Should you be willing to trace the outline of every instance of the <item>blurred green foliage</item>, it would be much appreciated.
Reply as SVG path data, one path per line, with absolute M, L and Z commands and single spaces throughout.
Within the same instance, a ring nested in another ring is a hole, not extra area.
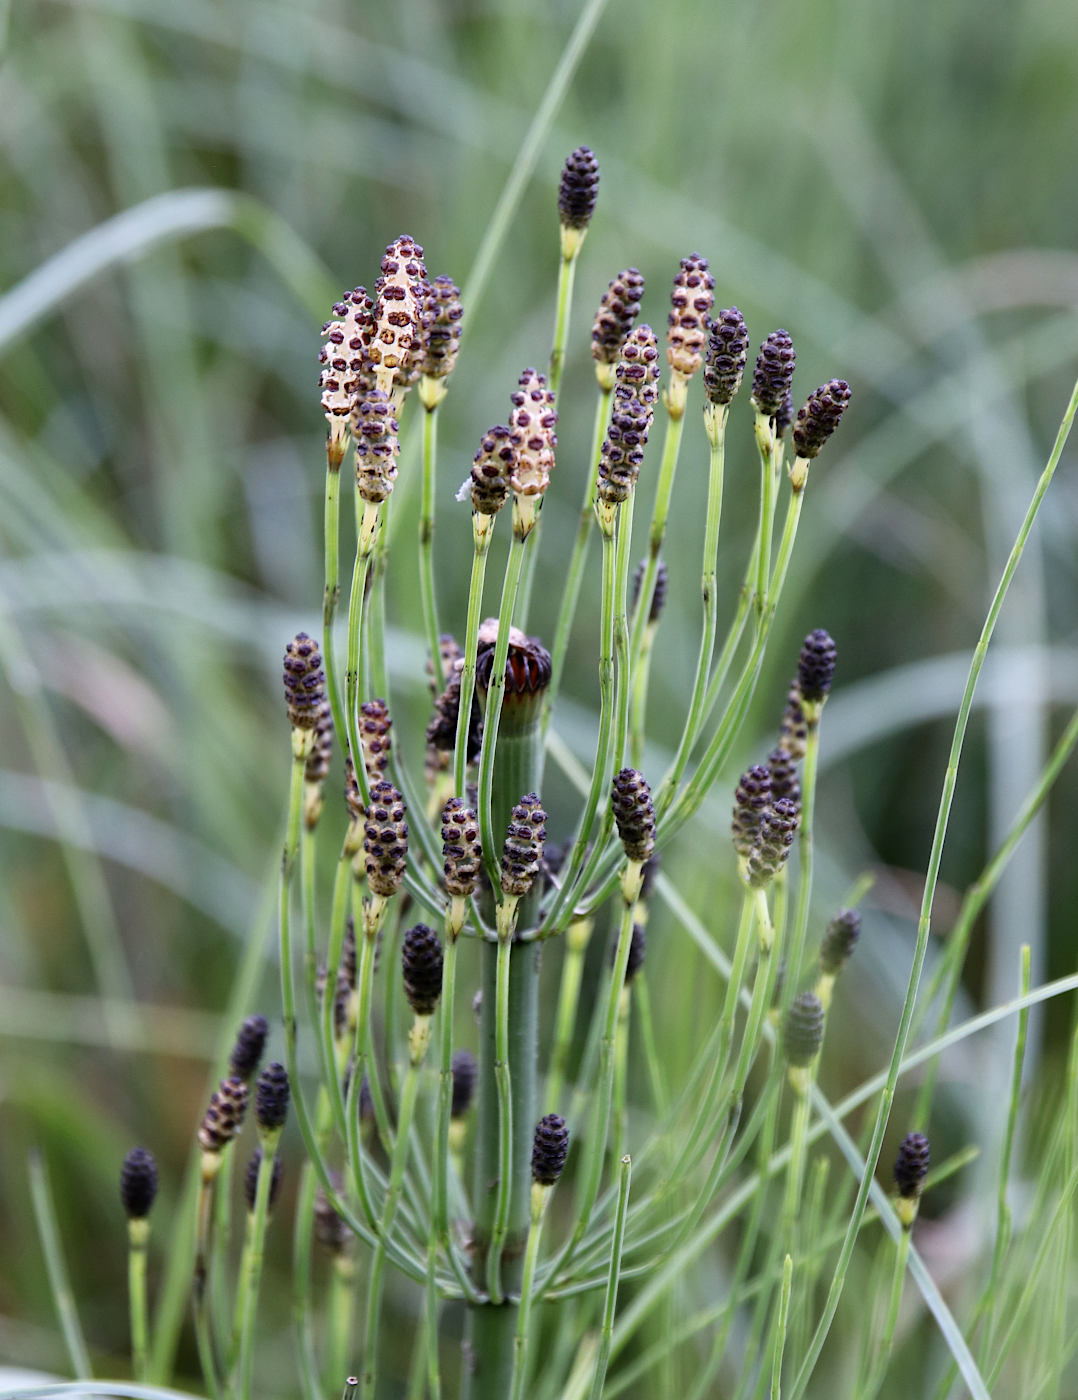
M 32 1141 L 46 1146 L 91 1346 L 106 1357 L 124 1350 L 123 1245 L 113 1180 L 126 1147 L 145 1140 L 161 1158 L 168 1214 L 222 1028 L 216 1023 L 278 847 L 288 748 L 275 677 L 283 641 L 299 626 L 317 627 L 321 586 L 322 421 L 316 396 L 318 328 L 341 287 L 374 280 L 382 246 L 403 229 L 425 244 L 429 269 L 463 282 L 579 9 L 575 4 L 207 0 L 41 0 L 4 6 L 2 127 L 7 166 L 0 246 L 0 408 L 0 818 L 6 827 L 0 866 L 0 1234 L 17 1268 L 0 1271 L 0 1353 L 28 1363 L 61 1364 L 26 1204 L 25 1154 Z M 839 741 L 820 791 L 820 920 L 861 869 L 877 872 L 863 951 L 822 1077 L 835 1096 L 885 1058 L 964 664 L 996 577 L 1054 433 L 1078 352 L 1078 194 L 1068 133 L 1078 127 L 1078 36 L 1068 0 L 932 6 L 890 0 L 696 4 L 611 0 L 550 130 L 479 300 L 465 306 L 465 348 L 441 417 L 437 550 L 443 620 L 463 619 L 470 545 L 466 508 L 452 501 L 485 427 L 503 418 L 518 370 L 548 356 L 557 250 L 553 186 L 566 151 L 586 142 L 603 165 L 599 209 L 581 261 L 561 412 L 559 470 L 547 506 L 531 628 L 551 627 L 583 481 L 593 399 L 587 331 L 599 295 L 617 269 L 635 262 L 649 279 L 643 317 L 661 327 L 677 259 L 696 247 L 712 260 L 718 305 L 739 304 L 754 338 L 786 325 L 798 346 L 797 398 L 834 373 L 853 382 L 854 408 L 813 478 L 791 579 L 750 730 L 768 748 L 801 635 L 824 624 L 840 645 L 839 683 L 825 723 Z M 1078 693 L 1074 473 L 1063 470 L 1005 613 L 962 778 L 943 880 L 961 889 L 1005 830 Z M 1065 773 L 1046 825 L 1028 838 L 973 951 L 966 988 L 974 1002 L 998 1000 L 1016 983 L 1018 943 L 1034 944 L 1036 976 L 1071 970 L 1075 884 L 1066 819 L 1078 792 Z M 671 603 L 658 645 L 650 702 L 657 745 L 676 739 L 697 640 L 703 435 L 686 442 L 669 545 Z M 154 196 L 198 187 L 242 193 L 209 227 L 160 241 L 50 303 L 51 258 L 100 224 Z M 757 508 L 749 413 L 732 419 L 720 581 L 731 608 Z M 398 734 L 418 766 L 426 706 L 416 591 L 390 597 Z M 670 940 L 653 968 L 676 1083 L 679 1024 L 707 1025 L 717 994 L 687 942 Z M 706 916 L 717 866 L 732 880 L 722 791 L 669 864 L 690 902 Z M 574 702 L 563 734 L 585 756 L 596 697 L 594 614 L 585 610 L 562 693 Z M 942 1137 L 992 1143 L 999 1129 L 977 1065 L 961 1055 L 945 1067 L 966 1104 Z M 106 1025 L 93 998 L 128 986 L 157 1012 L 134 1024 L 135 1053 L 123 1049 L 124 1007 Z M 411 441 L 393 515 L 399 549 L 409 550 L 418 506 Z M 42 307 L 13 332 L 2 318 L 36 269 Z M 956 1227 L 958 1261 L 972 1261 L 979 1243 Z M 941 892 L 938 927 L 944 933 L 955 899 Z M 1049 1022 L 1048 1064 L 1066 1027 Z M 567 820 L 568 792 L 547 805 Z M 277 1007 L 269 976 L 260 1006 Z

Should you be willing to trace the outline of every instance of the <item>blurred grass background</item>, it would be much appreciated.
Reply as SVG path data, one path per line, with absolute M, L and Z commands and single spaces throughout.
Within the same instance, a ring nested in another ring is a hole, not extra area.
M 34 1365 L 63 1366 L 27 1201 L 26 1150 L 46 1147 L 91 1346 L 106 1359 L 125 1347 L 124 1256 L 115 1180 L 126 1147 L 142 1140 L 159 1154 L 167 1198 L 177 1187 L 240 951 L 266 924 L 263 883 L 276 861 L 288 759 L 276 672 L 287 636 L 319 625 L 323 462 L 316 386 L 318 329 L 342 287 L 372 282 L 386 241 L 406 229 L 425 245 L 429 270 L 463 282 L 581 6 L 406 0 L 392 6 L 255 0 L 18 0 L 3 7 L 0 455 L 0 1116 L 0 1356 Z M 812 480 L 788 591 L 736 773 L 770 746 L 801 636 L 823 625 L 837 638 L 841 670 L 824 722 L 817 929 L 855 876 L 874 871 L 864 938 L 821 1073 L 832 1098 L 882 1063 L 890 1046 L 955 706 L 986 603 L 1053 436 L 1078 358 L 1078 195 L 1069 133 L 1078 127 L 1078 33 L 1068 0 L 1028 0 L 989 12 L 973 0 L 932 7 L 893 0 L 693 4 L 610 0 L 555 117 L 478 301 L 465 304 L 465 349 L 441 417 L 437 552 L 443 622 L 463 621 L 470 543 L 466 509 L 452 502 L 485 426 L 502 419 L 517 372 L 549 355 L 557 248 L 553 190 L 566 152 L 588 143 L 603 166 L 599 208 L 580 263 L 552 489 L 530 627 L 549 636 L 580 497 L 593 403 L 588 334 L 597 298 L 617 269 L 634 262 L 648 278 L 644 317 L 661 327 L 677 259 L 696 248 L 712 260 L 718 305 L 739 304 L 754 339 L 785 325 L 799 349 L 796 400 L 833 373 L 851 379 L 855 405 Z M 1078 695 L 1074 475 L 1064 465 L 1004 613 L 965 761 L 937 910 L 937 934 L 1009 824 Z M 1066 772 L 979 928 L 966 978 L 967 1007 L 995 1003 L 1015 987 L 1019 944 L 1033 943 L 1035 980 L 1072 970 L 1077 869 L 1068 856 L 1076 779 Z M 697 639 L 704 439 L 687 433 L 669 545 L 671 601 L 658 646 L 650 700 L 656 753 L 678 736 Z M 994 1142 L 1010 1032 L 945 1061 L 940 1147 Z M 686 939 L 666 939 L 658 916 L 651 973 L 675 1079 L 686 1052 L 672 1028 L 709 1023 L 718 993 Z M 718 940 L 729 941 L 718 881 L 731 882 L 724 789 L 667 865 Z M 415 578 L 404 568 L 390 595 L 397 734 L 418 764 L 426 710 Z M 720 578 L 731 611 L 757 508 L 750 414 L 744 404 L 731 429 Z M 597 585 L 563 684 L 565 739 L 584 756 L 596 701 Z M 942 1277 L 961 1275 L 979 1248 L 974 1170 L 938 1205 Z M 419 493 L 404 465 L 393 516 L 401 555 L 410 551 Z M 1050 1009 L 1039 1026 L 1041 1065 L 1060 1064 L 1069 1025 Z M 573 809 L 567 787 L 547 801 L 563 826 Z M 257 1007 L 277 1009 L 269 972 Z

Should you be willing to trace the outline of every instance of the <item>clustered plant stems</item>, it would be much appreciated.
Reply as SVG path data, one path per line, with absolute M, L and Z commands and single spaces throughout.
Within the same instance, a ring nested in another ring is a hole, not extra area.
M 724 1028 L 728 1047 L 721 1072 L 694 1071 L 716 1139 L 709 1151 L 703 1131 L 691 1133 L 680 1165 L 706 1169 L 707 1190 L 702 1205 L 674 1204 L 678 1161 L 668 1163 L 669 1189 L 634 1209 L 628 1205 L 628 1166 L 617 1168 L 624 1136 L 629 992 L 625 982 L 644 861 L 612 840 L 615 817 L 606 797 L 615 767 L 642 751 L 643 707 L 633 708 L 635 678 L 646 673 L 642 646 L 654 633 L 652 605 L 684 428 L 689 377 L 699 366 L 713 282 L 697 255 L 682 262 L 671 313 L 665 438 L 635 618 L 628 607 L 635 492 L 613 495 L 605 436 L 614 434 L 615 374 L 603 367 L 588 473 L 588 530 L 578 534 L 556 636 L 562 658 L 567 651 L 590 531 L 591 495 L 601 474 L 606 484 L 595 509 L 602 545 L 599 738 L 590 781 L 572 844 L 552 889 L 493 901 L 483 895 L 443 898 L 435 887 L 432 836 L 423 814 L 437 807 L 418 800 L 398 762 L 392 770 L 404 789 L 417 847 L 402 873 L 407 889 L 445 922 L 445 963 L 432 1172 L 413 1132 L 422 1058 L 411 1057 L 399 1083 L 392 1063 L 395 1035 L 387 1009 L 388 1066 L 374 1055 L 374 953 L 379 930 L 394 938 L 398 917 L 382 893 L 363 894 L 358 818 L 349 826 L 334 880 L 323 1000 L 318 1007 L 314 818 L 299 841 L 306 931 L 305 984 L 323 1081 L 313 1115 L 297 1091 L 299 1124 L 316 1169 L 301 1197 L 309 1217 L 315 1177 L 349 1229 L 373 1249 L 360 1384 L 368 1400 L 376 1391 L 383 1272 L 390 1261 L 425 1287 L 426 1364 L 418 1357 L 413 1374 L 437 1388 L 438 1295 L 466 1297 L 474 1368 L 465 1382 L 474 1400 L 484 1400 L 525 1383 L 513 1369 L 534 1299 L 587 1288 L 606 1289 L 601 1337 L 589 1372 L 598 1395 L 614 1343 L 614 1306 L 628 1229 L 651 1218 L 644 1241 L 684 1237 L 745 1148 L 732 1149 L 739 1103 L 760 1045 L 785 930 L 785 882 L 776 881 L 773 910 L 762 887 L 746 892 L 746 948 Z M 544 1264 L 529 1207 L 528 1146 L 538 1107 L 538 964 L 541 941 L 570 930 L 556 1017 L 553 1062 L 543 1101 L 561 1109 L 592 911 L 621 885 L 616 957 L 590 1035 L 573 1105 L 589 1123 L 575 1174 L 571 1227 L 561 1248 Z M 339 737 L 355 761 L 356 805 L 368 809 L 374 785 L 363 761 L 359 699 L 385 687 L 383 628 L 387 496 L 396 472 L 391 456 L 378 457 L 379 392 L 399 414 L 406 389 L 389 355 L 403 353 L 410 333 L 400 318 L 388 330 L 377 317 L 376 397 L 352 410 L 357 446 L 357 544 L 350 600 L 344 705 L 329 662 L 330 698 Z M 496 891 L 501 834 L 520 794 L 538 792 L 549 704 L 522 704 L 505 688 L 513 625 L 523 617 L 542 493 L 513 478 L 513 527 L 495 628 L 483 659 L 476 805 L 483 866 Z M 704 626 L 683 746 L 660 810 L 660 843 L 685 821 L 723 765 L 753 692 L 796 532 L 805 473 L 797 479 L 773 572 L 767 568 L 750 651 L 702 764 L 681 792 L 676 791 L 718 689 L 711 668 L 717 629 L 715 564 L 721 507 L 726 406 L 712 404 L 705 420 L 711 453 L 702 583 Z M 463 653 L 449 671 L 439 638 L 432 555 L 437 407 L 445 388 L 423 376 L 419 396 L 425 415 L 418 572 L 435 688 L 458 684 L 450 792 L 467 797 L 486 560 L 496 516 L 473 491 L 473 558 Z M 452 1230 L 449 1113 L 457 942 L 462 933 L 478 935 L 482 983 L 478 1109 L 468 1261 Z M 281 886 L 282 989 L 289 1063 L 295 1065 L 296 1014 L 289 900 L 299 828 L 293 791 Z M 350 907 L 359 951 L 347 1035 L 339 1032 L 333 987 Z M 563 244 L 551 387 L 558 388 L 571 302 L 572 273 L 582 233 Z M 752 934 L 759 944 L 757 970 L 738 1054 L 726 1061 Z M 336 588 L 336 477 L 327 483 L 326 650 Z M 657 1107 L 669 1109 L 643 986 L 640 1022 Z M 383 1171 L 365 1147 L 359 1124 L 360 1087 L 366 1082 Z M 342 1137 L 350 1170 L 343 1188 L 332 1181 L 327 1152 Z M 748 606 L 736 620 L 718 664 L 731 666 Z M 306 741 L 294 727 L 293 789 L 307 756 Z M 513 404 L 543 401 L 528 371 Z M 683 1094 L 668 1112 L 673 1121 L 692 1110 L 691 1096 Z M 783 452 L 776 445 L 771 460 L 776 498 Z M 415 245 L 403 238 L 388 250 L 386 264 Z M 590 152 L 574 152 L 587 187 Z M 763 527 L 748 568 L 758 574 Z M 758 1106 L 750 1121 L 754 1134 L 768 1115 Z M 614 1169 L 606 1196 L 599 1197 L 608 1166 Z

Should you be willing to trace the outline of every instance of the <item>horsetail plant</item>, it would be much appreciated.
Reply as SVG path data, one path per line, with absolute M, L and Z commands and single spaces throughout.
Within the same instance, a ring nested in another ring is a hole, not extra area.
M 344 842 L 360 951 L 350 1055 L 329 1044 L 332 1015 L 322 1000 L 321 1098 L 338 1108 L 304 1136 L 328 1202 L 374 1249 L 363 1352 L 352 1357 L 365 1398 L 378 1393 L 385 1264 L 393 1263 L 425 1288 L 423 1333 L 429 1391 L 440 1394 L 440 1300 L 461 1297 L 469 1309 L 461 1392 L 477 1399 L 526 1393 L 535 1302 L 581 1288 L 603 1289 L 608 1302 L 592 1380 L 598 1396 L 613 1352 L 621 1254 L 671 1229 L 676 1240 L 731 1172 L 740 1104 L 765 1037 L 785 930 L 786 865 L 802 818 L 801 751 L 784 742 L 742 782 L 734 831 L 745 893 L 727 1004 L 711 1051 L 672 1108 L 661 1085 L 655 1100 L 676 1136 L 693 1104 L 703 1118 L 684 1148 L 663 1154 L 664 1189 L 630 1207 L 621 1146 L 633 1129 L 627 1114 L 630 991 L 643 959 L 643 872 L 717 779 L 751 698 L 794 541 L 794 506 L 772 570 L 771 527 L 783 463 L 793 346 L 776 334 L 766 342 L 753 384 L 758 436 L 767 457 L 760 522 L 731 632 L 715 664 L 719 602 L 715 587 L 726 425 L 747 362 L 748 332 L 736 307 L 711 320 L 715 280 L 700 254 L 684 258 L 673 283 L 666 346 L 667 381 L 660 394 L 661 348 L 650 327 L 637 323 L 644 278 L 633 268 L 613 278 L 591 331 L 599 397 L 582 514 L 555 628 L 555 658 L 522 627 L 540 539 L 539 512 L 555 478 L 557 406 L 575 267 L 599 187 L 595 158 L 583 147 L 568 159 L 559 196 L 562 260 L 550 377 L 527 368 L 510 393 L 505 422 L 486 431 L 458 499 L 472 507 L 472 572 L 460 644 L 440 634 L 431 545 L 437 499 L 432 420 L 442 398 L 463 311 L 449 279 L 428 285 L 419 245 L 404 237 L 389 246 L 374 293 L 351 302 L 354 396 L 349 416 L 356 457 L 357 546 L 348 616 L 346 684 L 329 700 L 347 761 L 351 837 Z M 661 554 L 692 381 L 703 368 L 710 470 L 703 584 L 704 628 L 681 746 L 655 800 L 639 768 L 647 716 L 645 675 L 668 576 Z M 390 751 L 381 653 L 380 616 L 368 600 L 371 559 L 380 550 L 398 464 L 399 422 L 414 377 L 425 416 L 419 571 L 435 710 L 427 731 L 429 791 L 424 799 Z M 543 744 L 573 629 L 592 520 L 602 544 L 598 737 L 582 809 L 558 860 L 547 861 Z M 405 991 L 416 1015 L 406 1052 L 390 1041 L 384 1062 L 375 1043 L 374 946 L 394 897 L 405 888 L 431 921 L 404 934 Z M 566 1104 L 586 949 L 598 914 L 616 890 L 616 934 L 605 988 L 594 1002 L 590 1042 Z M 634 505 L 660 398 L 667 418 L 646 553 L 630 600 Z M 581 1146 L 565 1201 L 562 1240 L 544 1261 L 541 1243 L 548 1191 L 565 1160 L 567 1108 Z M 539 1074 L 540 952 L 564 947 L 547 1084 Z M 815 457 L 846 406 L 838 390 L 810 402 L 796 427 L 797 463 Z M 488 549 L 504 505 L 511 504 L 511 534 L 497 615 L 482 619 Z M 480 983 L 478 1059 L 456 1044 L 456 983 L 464 969 Z M 432 1152 L 417 1129 L 430 1018 L 441 1016 Z M 355 1129 L 356 1079 L 370 1082 L 382 1166 Z M 827 686 L 802 666 L 799 712 L 814 732 Z M 717 727 L 707 729 L 742 647 L 748 601 L 755 599 L 755 629 Z M 741 1038 L 735 1038 L 739 991 L 754 945 L 758 969 Z M 688 1177 L 704 1170 L 703 1205 L 676 1205 Z M 330 919 L 329 976 L 342 955 L 337 913 Z M 564 1145 L 553 1176 L 540 1149 L 553 1136 Z M 288 1029 L 291 952 L 281 943 Z M 334 1188 L 333 1159 L 342 1152 L 349 1169 Z M 465 1131 L 473 1094 L 478 1104 L 474 1134 Z M 323 638 L 327 656 L 337 649 L 331 626 Z M 645 1146 L 637 1170 L 657 1167 Z M 532 1141 L 541 1099 L 548 1112 Z M 336 410 L 329 431 L 341 440 Z
M 466 616 L 450 621 L 435 581 L 435 523 L 442 502 L 436 432 L 467 311 L 450 276 L 428 280 L 422 248 L 404 234 L 388 246 L 376 280 L 343 296 L 323 329 L 320 387 L 327 427 L 322 640 L 298 633 L 285 649 L 284 688 L 293 762 L 278 896 L 284 1059 L 255 1078 L 269 1028 L 249 1020 L 199 1133 L 202 1157 L 194 1311 L 200 1360 L 214 1400 L 247 1400 L 257 1384 L 256 1314 L 264 1239 L 280 1171 L 279 1140 L 290 1098 L 307 1158 L 296 1198 L 294 1303 L 305 1400 L 347 1392 L 375 1400 L 397 1389 L 389 1269 L 422 1297 L 410 1392 L 490 1400 L 536 1393 L 600 1396 L 629 1334 L 647 1318 L 646 1288 L 619 1314 L 625 1279 L 678 1266 L 723 1216 L 717 1203 L 752 1161 L 771 1171 L 781 1078 L 770 1013 L 785 965 L 783 1050 L 797 1097 L 775 1264 L 785 1284 L 768 1342 L 772 1373 L 780 1377 L 791 1285 L 801 1264 L 790 1220 L 800 1200 L 811 1080 L 828 996 L 798 992 L 811 889 L 810 827 L 820 716 L 834 673 L 834 646 L 826 631 L 809 634 L 772 752 L 734 784 L 727 764 L 753 698 L 793 549 L 808 474 L 850 399 L 846 381 L 830 380 L 792 420 L 793 342 L 781 331 L 764 341 L 751 386 L 762 472 L 759 517 L 739 593 L 725 601 L 716 589 L 727 423 L 741 392 L 750 335 L 736 306 L 713 315 L 715 279 L 701 254 L 683 258 L 672 282 L 665 346 L 639 317 L 645 279 L 631 266 L 611 279 L 589 334 L 599 397 L 584 466 L 585 497 L 553 626 L 554 655 L 525 627 L 547 499 L 561 489 L 557 434 L 575 269 L 596 204 L 599 165 L 584 146 L 566 161 L 558 198 L 560 269 L 549 376 L 529 367 L 506 386 L 505 421 L 484 431 L 457 501 L 471 512 L 471 567 Z M 651 903 L 672 901 L 656 859 L 719 781 L 736 793 L 732 849 L 716 844 L 716 859 L 741 886 L 740 916 L 717 884 L 711 926 L 733 953 L 722 1016 L 694 1052 L 685 1084 L 669 1083 L 647 996 L 644 932 L 665 959 L 669 928 L 648 923 Z M 644 775 L 648 665 L 667 590 L 666 525 L 681 500 L 705 515 L 700 643 L 676 756 L 654 786 Z M 411 737 L 393 728 L 384 621 L 387 584 L 415 556 L 433 705 L 422 781 L 410 769 Z M 214 1190 L 252 1085 L 260 1142 L 247 1173 L 248 1228 L 227 1348 L 207 1280 Z M 596 735 L 585 771 L 564 761 L 552 714 L 574 636 L 592 530 L 601 542 Z M 415 413 L 423 415 L 418 549 L 389 546 L 395 485 L 409 458 L 400 441 Z M 343 629 L 338 627 L 340 480 L 354 480 L 355 550 Z M 460 1380 L 450 1380 L 443 1347 L 450 1301 L 466 1308 Z M 487 561 L 496 529 L 509 536 L 497 609 L 485 617 Z M 332 1259 L 320 1345 L 312 1240 Z M 330 890 L 321 891 L 318 846 L 331 824 L 341 833 Z M 673 489 L 683 449 L 706 463 L 708 487 Z M 378 950 L 399 947 L 407 1032 Z M 548 746 L 583 798 L 569 821 L 563 776 L 544 773 Z M 772 564 L 773 524 L 784 474 L 790 479 L 787 520 Z M 841 951 L 829 932 L 819 964 L 832 983 Z M 537 1374 L 538 1339 L 551 1330 L 560 1340 Z M 657 469 L 651 470 L 655 412 L 666 414 Z M 343 775 L 344 809 L 325 799 L 335 768 Z M 689 408 L 701 378 L 703 432 Z M 452 544 L 449 518 L 437 520 L 439 549 Z M 651 515 L 633 534 L 641 489 Z M 631 1069 L 646 1065 L 647 1108 Z M 589 959 L 593 938 L 607 940 L 608 957 Z M 474 992 L 479 1031 L 463 1013 Z M 586 1301 L 570 1318 L 566 1298 Z

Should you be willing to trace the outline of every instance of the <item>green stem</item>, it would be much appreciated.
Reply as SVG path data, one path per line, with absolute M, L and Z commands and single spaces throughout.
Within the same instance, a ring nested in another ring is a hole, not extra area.
M 636 901 L 624 900 L 613 969 L 610 974 L 600 1047 L 600 1061 L 591 1117 L 584 1145 L 584 1160 L 580 1170 L 575 1229 L 547 1273 L 547 1287 L 552 1285 L 558 1273 L 567 1266 L 584 1236 L 598 1195 L 607 1143 L 613 1088 L 616 1032 L 620 1001 L 631 945 Z M 632 872 L 635 862 L 628 869 Z
M 589 1400 L 601 1400 L 606 1373 L 610 1357 L 613 1339 L 613 1328 L 622 1258 L 631 1172 L 631 1159 L 626 1154 L 620 1160 L 619 1193 L 603 1312 L 600 1345 Z
M 550 1189 L 533 1186 L 532 1193 L 531 1221 L 525 1251 L 520 1301 L 518 1310 L 509 1400 L 523 1400 L 527 1368 L 528 1336 L 536 1266 L 542 1231 L 543 1219 Z
M 149 1374 L 148 1361 L 146 1275 L 148 1232 L 148 1222 L 144 1220 L 131 1220 L 129 1224 L 129 1266 L 128 1271 L 130 1323 L 133 1373 L 136 1380 L 141 1383 L 147 1383 Z
M 324 585 L 322 655 L 335 731 L 340 744 L 346 743 L 348 732 L 337 670 L 333 631 L 340 594 L 339 559 L 339 509 L 340 467 L 327 465 L 324 512 Z
M 356 1286 L 355 1262 L 350 1252 L 345 1250 L 334 1256 L 330 1278 L 326 1328 L 326 1375 L 329 1386 L 336 1388 L 347 1374 L 348 1351 L 352 1336 Z
M 596 408 L 588 471 L 576 536 L 566 573 L 566 582 L 557 621 L 552 652 L 552 679 L 548 691 L 543 723 L 544 734 L 548 728 L 563 675 L 573 623 L 576 615 L 594 520 L 594 503 L 601 450 L 606 431 L 612 399 L 611 390 L 600 388 Z
M 466 788 L 467 754 L 467 742 L 475 683 L 477 641 L 480 622 L 487 556 L 496 517 L 472 514 L 474 549 L 469 590 L 464 658 L 461 674 L 460 692 L 453 767 L 454 775 L 454 793 L 464 801 Z
M 779 1304 L 776 1317 L 772 1347 L 771 1392 L 771 1400 L 781 1400 L 781 1375 L 792 1284 L 793 1260 L 788 1253 L 784 1258 Z
M 615 1166 L 621 1160 L 624 1134 L 626 1129 L 628 1056 L 630 1032 L 631 984 L 627 984 L 622 991 L 615 1042 L 614 1075 L 611 1132 L 610 1157 Z
M 774 459 L 777 446 L 773 423 L 769 416 L 756 412 L 754 434 L 760 460 L 761 472 L 761 497 L 758 533 L 760 543 L 756 561 L 757 565 L 754 600 L 758 618 L 762 618 L 767 598 L 772 536 L 775 507 L 776 475 L 774 469 Z
M 928 983 L 923 1001 L 926 1008 L 936 1003 L 941 985 L 946 981 L 947 988 L 940 1006 L 936 1024 L 936 1036 L 943 1034 L 950 1020 L 960 981 L 962 967 L 975 923 L 999 881 L 1017 845 L 1044 803 L 1078 741 L 1078 710 L 1076 710 L 1003 841 L 982 872 L 966 892 L 937 973 Z M 929 1123 L 939 1061 L 934 1061 L 926 1069 L 925 1078 L 917 1098 L 914 1121 Z
M 796 1092 L 789 1136 L 790 1152 L 786 1177 L 781 1222 L 781 1235 L 791 1253 L 798 1251 L 797 1220 L 800 1206 L 805 1163 L 810 1100 L 806 1085 L 802 1085 Z
M 887 1313 L 873 1371 L 863 1391 L 859 1392 L 864 1400 L 873 1400 L 885 1381 L 893 1349 L 894 1339 L 903 1290 L 910 1243 L 910 1231 L 903 1231 L 895 1249 L 895 1255 Z
M 570 320 L 572 296 L 578 254 L 581 243 L 577 242 L 571 256 L 562 255 L 559 265 L 556 318 L 548 379 L 550 389 L 557 395 L 560 385 Z
M 798 889 L 793 931 L 786 958 L 786 981 L 782 1002 L 787 1007 L 800 987 L 800 972 L 807 934 L 812 892 L 814 857 L 813 827 L 819 752 L 819 719 L 818 715 L 808 724 L 802 780 L 802 802 L 798 838 L 799 870 Z
M 717 603 L 716 590 L 717 556 L 723 493 L 725 446 L 725 410 L 720 410 L 710 452 L 709 479 L 701 587 L 703 610 L 703 627 L 694 682 L 687 715 L 675 759 L 657 794 L 657 802 L 661 809 L 668 805 L 680 783 L 702 723 L 703 711 L 717 628 Z
M 573 907 L 573 896 L 600 801 L 609 789 L 615 705 L 614 678 L 614 624 L 616 581 L 616 542 L 614 519 L 599 518 L 602 531 L 602 579 L 599 668 L 600 696 L 600 721 L 591 781 L 575 839 L 564 865 L 561 889 L 544 921 L 544 933 L 549 935 L 560 929 L 562 917 Z
M 512 1184 L 513 1108 L 509 1050 L 509 1000 L 512 935 L 508 931 L 498 939 L 496 965 L 495 1074 L 498 1102 L 498 1170 L 494 1222 L 487 1257 L 487 1291 L 492 1304 L 499 1305 L 504 1301 L 501 1282 L 501 1256 L 507 1234 Z
M 84 1336 L 78 1316 L 58 1230 L 54 1204 L 44 1160 L 40 1153 L 35 1150 L 29 1154 L 28 1165 L 32 1202 L 38 1234 L 45 1260 L 50 1289 L 56 1308 L 72 1368 L 77 1379 L 91 1379 L 92 1372 Z
M 297 1339 L 298 1363 L 304 1400 L 320 1400 L 320 1389 L 314 1344 L 311 1299 L 311 1261 L 312 1229 L 316 1188 L 315 1170 L 311 1162 L 305 1162 L 302 1168 L 295 1213 L 293 1240 L 292 1303 L 293 1324 Z
M 974 652 L 955 725 L 932 842 L 912 964 L 894 1046 L 869 1146 L 865 1154 L 865 1167 L 836 1265 L 824 1310 L 788 1399 L 797 1400 L 804 1394 L 827 1337 L 839 1303 L 873 1179 L 910 1034 L 915 1004 L 928 945 L 934 899 L 961 756 L 975 690 L 999 615 L 1041 505 L 1054 476 L 1078 408 L 1078 384 L 1076 380 L 1050 456 L 1035 489 L 998 584 Z
M 368 1289 L 365 1341 L 361 1393 L 363 1400 L 373 1400 L 378 1370 L 380 1334 L 380 1318 L 387 1244 L 399 1204 L 412 1136 L 411 1132 L 420 1078 L 421 1058 L 413 1054 L 402 1088 L 396 1140 L 391 1161 L 389 1182 L 379 1223 L 378 1240 L 372 1263 Z
M 592 928 L 591 919 L 570 924 L 564 939 L 564 952 L 555 1021 L 554 1039 L 547 1078 L 545 1098 L 548 1112 L 557 1112 L 561 1102 L 575 1025 L 586 951 Z
M 492 888 L 499 888 L 499 856 L 504 826 L 500 827 L 497 837 L 492 822 L 492 799 L 495 757 L 501 721 L 510 630 L 527 540 L 518 538 L 514 532 L 507 561 L 498 622 L 498 633 L 488 687 L 484 717 L 484 732 L 478 779 L 479 824 L 485 863 Z M 518 801 L 526 790 L 522 790 L 512 801 Z M 462 684 L 462 716 L 463 712 L 463 688 Z
M 631 656 L 634 669 L 638 665 L 642 649 L 644 632 L 650 615 L 661 547 L 664 539 L 684 422 L 684 414 L 674 415 L 668 413 L 664 446 L 649 534 L 649 550 L 642 583 L 638 594 L 632 631 Z
M 248 1400 L 252 1388 L 254 1329 L 264 1252 L 264 1245 L 275 1156 L 275 1144 L 264 1140 L 256 1187 L 255 1207 L 249 1219 L 235 1312 L 240 1323 L 235 1378 L 238 1382 L 239 1400 Z
M 434 488 L 437 446 L 437 407 L 423 412 L 422 485 L 418 535 L 419 577 L 423 614 L 435 685 L 439 693 L 444 687 L 446 679 L 442 672 L 439 638 L 440 634 L 433 564 L 434 507 Z
M 380 506 L 365 505 L 358 493 L 355 498 L 357 543 L 349 601 L 345 720 L 348 751 L 352 758 L 357 782 L 364 805 L 369 802 L 369 781 L 363 760 L 358 728 L 358 710 L 362 656 L 362 646 L 369 595 L 368 582 L 374 547 L 380 521 Z

